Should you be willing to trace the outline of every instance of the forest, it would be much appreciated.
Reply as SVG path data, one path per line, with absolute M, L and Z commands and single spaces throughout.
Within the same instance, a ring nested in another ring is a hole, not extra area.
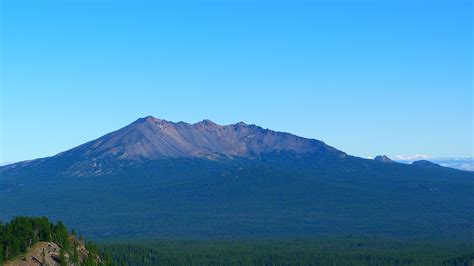
M 424 241 L 350 237 L 340 238 L 287 239 L 219 240 L 176 239 L 124 240 L 104 240 L 94 243 L 89 241 L 84 243 L 83 236 L 76 237 L 74 230 L 69 231 L 61 221 L 52 224 L 46 217 L 16 217 L 8 223 L 0 223 L 0 262 L 15 259 L 36 243 L 41 241 L 57 243 L 61 248 L 60 265 L 175 265 L 461 265 L 470 266 L 474 261 L 474 245 L 471 241 L 461 242 L 453 242 L 436 240 Z M 91 255 L 81 261 L 78 257 L 77 245 L 83 243 Z M 71 254 L 72 261 L 66 261 L 64 254 Z M 97 254 L 102 259 L 99 263 L 93 259 Z
M 0 221 L 0 266 L 3 261 L 14 259 L 21 254 L 25 252 L 37 242 L 54 242 L 61 248 L 60 253 L 60 265 L 68 265 L 68 262 L 64 254 L 71 254 L 71 259 L 70 263 L 77 265 L 83 265 L 90 266 L 99 264 L 104 265 L 110 264 L 107 260 L 107 256 L 100 255 L 106 259 L 99 263 L 94 259 L 99 253 L 96 245 L 90 241 L 85 243 L 85 247 L 89 252 L 89 256 L 82 261 L 79 258 L 77 247 L 84 241 L 81 235 L 78 241 L 76 239 L 76 234 L 74 230 L 69 233 L 65 225 L 60 220 L 53 224 L 45 217 L 15 217 L 8 223 L 4 224 Z
M 109 254 L 115 264 L 120 265 L 431 265 L 463 265 L 470 266 L 474 261 L 474 249 L 472 243 L 458 243 L 431 241 L 409 241 L 356 238 L 333 239 L 265 240 L 238 240 L 234 241 L 214 240 L 166 240 L 140 241 L 124 243 L 105 243 L 99 244 L 99 249 Z

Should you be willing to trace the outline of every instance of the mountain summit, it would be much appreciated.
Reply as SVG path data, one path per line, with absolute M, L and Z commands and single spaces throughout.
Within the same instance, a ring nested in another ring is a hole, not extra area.
M 395 162 L 391 160 L 388 156 L 384 155 L 379 155 L 375 157 L 374 160 L 377 161 L 385 163 L 391 163 Z
M 304 138 L 287 133 L 278 132 L 266 129 L 253 125 L 248 125 L 242 122 L 223 126 L 207 120 L 192 124 L 181 122 L 176 123 L 148 116 L 137 120 L 130 125 L 73 149 L 58 155 L 59 156 L 73 156 L 79 158 L 87 158 L 95 160 L 106 159 L 116 159 L 137 161 L 148 160 L 154 160 L 164 158 L 190 157 L 211 158 L 218 156 L 230 156 L 251 157 L 266 153 L 282 151 L 289 151 L 297 154 L 310 153 L 329 153 L 344 156 L 344 153 L 317 140 Z

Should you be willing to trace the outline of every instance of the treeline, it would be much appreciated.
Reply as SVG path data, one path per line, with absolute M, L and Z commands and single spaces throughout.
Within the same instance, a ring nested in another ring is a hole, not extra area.
M 13 259 L 25 252 L 36 243 L 41 241 L 48 242 L 55 242 L 60 248 L 60 261 L 61 265 L 73 264 L 76 265 L 107 265 L 112 264 L 106 260 L 103 261 L 97 260 L 99 252 L 96 245 L 90 242 L 84 244 L 89 253 L 88 257 L 82 258 L 78 251 L 78 246 L 83 244 L 83 238 L 77 239 L 74 230 L 69 233 L 65 225 L 60 220 L 55 224 L 51 223 L 46 217 L 15 217 L 8 223 L 4 224 L 0 221 L 0 266 L 3 261 Z M 65 254 L 67 253 L 71 261 L 67 261 Z
M 427 242 L 419 243 L 379 240 L 366 240 L 342 239 L 340 240 L 304 240 L 292 241 L 288 240 L 270 241 L 157 241 L 146 243 L 137 243 L 109 244 L 101 245 L 100 249 L 110 254 L 114 263 L 118 265 L 431 265 L 462 265 L 471 266 L 474 261 L 474 250 L 472 244 L 454 244 L 446 243 L 440 244 Z

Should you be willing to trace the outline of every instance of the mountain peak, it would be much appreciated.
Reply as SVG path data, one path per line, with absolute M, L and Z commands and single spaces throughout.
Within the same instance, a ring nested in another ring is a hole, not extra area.
M 225 126 L 219 125 L 208 119 L 203 120 L 194 124 L 190 124 L 183 122 L 176 123 L 156 118 L 151 115 L 140 119 L 127 126 L 66 152 L 67 154 L 83 158 L 88 158 L 92 160 L 115 159 L 139 161 L 148 160 L 155 160 L 163 158 L 190 157 L 208 158 L 218 155 L 230 156 L 251 157 L 266 153 L 285 151 L 293 152 L 298 154 L 309 153 L 340 155 L 344 153 L 317 140 L 300 137 L 288 133 L 265 130 L 260 127 L 242 122 Z
M 167 122 L 166 120 L 156 118 L 152 116 L 145 116 L 147 117 L 140 118 L 135 121 L 135 122 L 142 123 L 157 123 L 166 121 Z
M 377 161 L 387 163 L 391 163 L 395 162 L 388 157 L 389 156 L 383 155 L 379 155 L 375 157 L 374 160 Z
M 147 121 L 154 121 L 158 119 L 154 117 L 149 115 L 149 116 L 144 117 L 143 119 Z
M 219 126 L 219 125 L 212 121 L 208 119 L 205 119 L 201 121 L 194 124 L 196 126 Z

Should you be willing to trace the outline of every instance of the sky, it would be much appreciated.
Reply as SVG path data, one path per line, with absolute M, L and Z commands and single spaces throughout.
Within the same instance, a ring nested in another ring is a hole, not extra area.
M 469 0 L 313 1 L 269 1 L 265 0 L 217 1 L 116 1 L 2 0 L 0 12 L 1 33 L 0 48 L 1 69 L 0 74 L 0 163 L 13 162 L 54 155 L 118 129 L 141 117 L 149 115 L 168 120 L 193 123 L 207 118 L 221 125 L 240 121 L 323 141 L 350 154 L 363 157 L 385 154 L 391 157 L 473 157 L 473 5 Z

